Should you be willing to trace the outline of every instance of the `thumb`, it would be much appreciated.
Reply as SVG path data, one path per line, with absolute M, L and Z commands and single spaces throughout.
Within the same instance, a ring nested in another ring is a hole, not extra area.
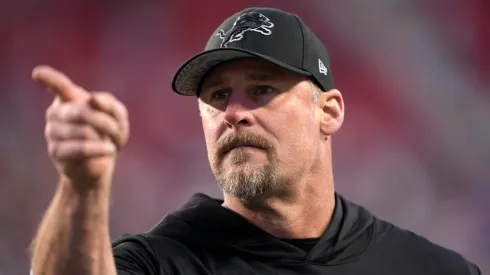
M 35 82 L 48 89 L 62 101 L 81 101 L 86 100 L 91 96 L 87 91 L 73 83 L 68 77 L 59 71 L 51 67 L 44 65 L 39 65 L 34 68 L 32 72 L 32 77 Z

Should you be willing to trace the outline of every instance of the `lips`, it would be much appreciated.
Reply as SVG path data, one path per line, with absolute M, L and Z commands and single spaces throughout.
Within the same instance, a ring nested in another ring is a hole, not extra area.
M 236 146 L 225 152 L 225 154 L 233 150 L 234 149 L 248 147 L 253 148 L 262 149 L 264 148 L 260 148 L 256 146 L 250 145 L 244 145 L 242 146 Z
M 261 149 L 263 150 L 264 148 L 251 144 L 247 144 L 249 143 L 245 144 L 236 144 L 228 146 L 224 148 L 223 147 L 222 153 L 223 151 L 223 155 L 225 155 L 231 151 L 232 150 L 237 148 L 250 147 L 254 148 Z

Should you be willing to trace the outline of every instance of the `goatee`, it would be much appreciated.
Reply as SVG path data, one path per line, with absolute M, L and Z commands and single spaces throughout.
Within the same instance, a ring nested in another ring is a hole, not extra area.
M 211 159 L 211 167 L 213 172 L 222 191 L 230 196 L 237 198 L 245 202 L 253 200 L 266 194 L 274 188 L 277 182 L 277 157 L 275 149 L 265 138 L 248 132 L 238 132 L 219 140 Z M 267 155 L 268 163 L 260 168 L 252 167 L 248 164 L 249 154 L 245 149 L 237 148 L 242 146 L 249 146 L 258 148 L 264 150 Z M 229 167 L 223 167 L 223 160 L 227 154 L 231 154 Z

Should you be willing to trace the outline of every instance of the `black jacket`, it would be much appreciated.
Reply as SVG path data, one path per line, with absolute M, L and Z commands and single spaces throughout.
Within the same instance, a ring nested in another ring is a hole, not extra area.
M 114 240 L 113 244 L 115 260 L 119 274 L 172 275 L 178 274 L 193 275 L 223 274 L 242 275 L 248 274 L 287 275 L 291 274 L 380 275 L 388 274 L 399 275 L 453 275 L 480 274 L 478 268 L 457 253 L 436 245 L 417 235 L 376 218 L 365 209 L 348 201 L 337 193 L 335 211 L 330 224 L 321 238 L 310 240 L 284 240 L 276 238 L 258 228 L 237 214 L 221 206 L 222 201 L 214 199 L 202 194 L 195 194 L 181 209 L 167 216 L 157 225 L 145 233 L 133 235 L 124 235 Z

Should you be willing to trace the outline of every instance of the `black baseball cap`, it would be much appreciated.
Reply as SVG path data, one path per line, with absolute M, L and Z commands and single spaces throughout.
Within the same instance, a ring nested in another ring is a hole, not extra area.
M 333 80 L 330 68 L 330 60 L 324 45 L 297 15 L 272 8 L 258 8 L 254 7 L 242 10 L 228 18 L 213 32 L 206 45 L 204 51 L 187 60 L 177 71 L 172 81 L 172 90 L 178 94 L 190 96 L 197 96 L 203 79 L 208 71 L 219 64 L 229 61 L 242 58 L 256 58 L 264 60 L 291 71 L 308 77 L 325 92 L 333 88 Z

